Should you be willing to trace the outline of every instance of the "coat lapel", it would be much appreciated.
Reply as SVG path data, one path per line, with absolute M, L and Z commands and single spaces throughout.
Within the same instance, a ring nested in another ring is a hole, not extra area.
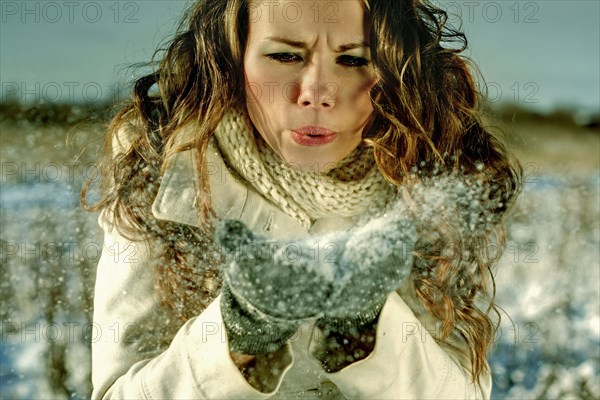
M 219 219 L 233 219 L 242 220 L 251 230 L 269 237 L 275 237 L 279 239 L 287 239 L 304 237 L 308 235 L 307 230 L 297 221 L 287 215 L 247 185 L 248 184 L 227 167 L 213 137 L 209 144 L 205 157 L 211 194 L 211 204 L 216 214 Z M 171 221 L 198 227 L 197 210 L 195 202 L 199 179 L 195 164 L 197 153 L 196 148 L 173 154 L 167 161 L 167 166 L 156 197 L 152 206 L 153 215 L 158 219 Z M 182 132 L 180 141 L 189 140 L 193 130 L 187 128 L 186 132 Z

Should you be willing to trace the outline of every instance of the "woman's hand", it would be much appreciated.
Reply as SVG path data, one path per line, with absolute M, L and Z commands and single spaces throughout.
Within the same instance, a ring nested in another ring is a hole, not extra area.
M 413 222 L 406 217 L 406 213 L 397 209 L 375 219 L 353 231 L 338 262 L 338 277 L 334 284 L 334 290 L 328 302 L 325 316 L 316 321 L 321 333 L 311 347 L 311 354 L 320 361 L 326 372 L 336 372 L 353 363 L 367 357 L 375 347 L 377 319 L 388 294 L 398 288 L 401 282 L 411 271 L 413 259 L 412 252 L 417 235 Z
M 289 242 L 270 241 L 251 232 L 242 222 L 234 220 L 220 221 L 215 233 L 215 238 L 226 257 L 226 262 L 223 267 L 223 290 L 221 298 L 221 305 L 224 322 L 228 333 L 231 351 L 243 354 L 263 354 L 277 350 L 294 334 L 302 320 L 316 318 L 323 315 L 324 301 L 330 296 L 334 276 L 331 266 L 327 268 L 314 259 L 314 254 L 307 241 Z
M 227 220 L 220 223 L 216 231 L 216 241 L 226 255 L 226 264 L 223 270 L 224 282 L 231 293 L 249 312 L 266 321 L 279 322 L 297 321 L 314 318 L 322 315 L 324 302 L 330 295 L 335 277 L 334 258 L 329 261 L 317 260 L 314 249 L 314 240 L 284 241 L 275 241 L 256 235 L 241 222 L 234 220 Z M 343 245 L 344 237 L 334 238 Z
M 397 289 L 404 278 L 410 273 L 413 259 L 412 251 L 416 237 L 415 225 L 403 214 L 391 211 L 383 215 L 352 231 L 337 262 L 335 279 L 332 293 L 327 302 L 325 315 L 340 331 L 352 330 L 375 319 L 388 294 Z

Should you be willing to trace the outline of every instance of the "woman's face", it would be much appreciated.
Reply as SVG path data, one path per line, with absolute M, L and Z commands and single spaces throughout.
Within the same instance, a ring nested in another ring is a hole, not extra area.
M 360 0 L 312 1 L 281 0 L 274 2 L 254 1 L 250 9 L 250 21 L 244 59 L 246 102 L 251 120 L 263 138 L 288 164 L 307 170 L 326 171 L 353 151 L 361 141 L 363 129 L 373 111 L 368 93 L 376 81 L 371 65 L 367 29 Z

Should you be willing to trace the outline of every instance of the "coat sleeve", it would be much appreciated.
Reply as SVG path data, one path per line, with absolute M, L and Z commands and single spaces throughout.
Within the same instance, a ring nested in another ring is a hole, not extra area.
M 399 295 L 394 292 L 388 298 L 381 312 L 376 333 L 376 345 L 373 351 L 368 357 L 337 372 L 327 375 L 347 398 L 380 399 L 487 399 L 491 396 L 491 375 L 487 374 L 481 378 L 481 385 L 473 383 L 470 375 L 465 345 L 456 339 L 449 344 L 438 343 Z
M 161 307 L 154 288 L 157 255 L 154 248 L 147 243 L 127 240 L 118 234 L 103 218 L 103 212 L 100 217 L 100 224 L 105 230 L 104 245 L 97 272 L 94 301 L 94 318 L 92 338 L 92 363 L 93 399 L 125 398 L 129 399 L 146 398 L 236 398 L 261 399 L 270 397 L 278 388 L 272 393 L 261 393 L 249 385 L 230 358 L 218 298 L 198 316 L 189 320 L 182 326 Z M 279 383 L 289 368 L 290 364 L 282 373 Z

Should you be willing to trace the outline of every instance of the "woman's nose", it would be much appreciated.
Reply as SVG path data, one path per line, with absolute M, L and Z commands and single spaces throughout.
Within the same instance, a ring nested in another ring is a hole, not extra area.
M 339 87 L 333 78 L 333 74 L 326 69 L 333 67 L 324 65 L 324 62 L 316 61 L 307 66 L 300 80 L 300 84 L 299 96 L 296 103 L 302 107 L 327 110 L 334 107 L 338 100 Z

